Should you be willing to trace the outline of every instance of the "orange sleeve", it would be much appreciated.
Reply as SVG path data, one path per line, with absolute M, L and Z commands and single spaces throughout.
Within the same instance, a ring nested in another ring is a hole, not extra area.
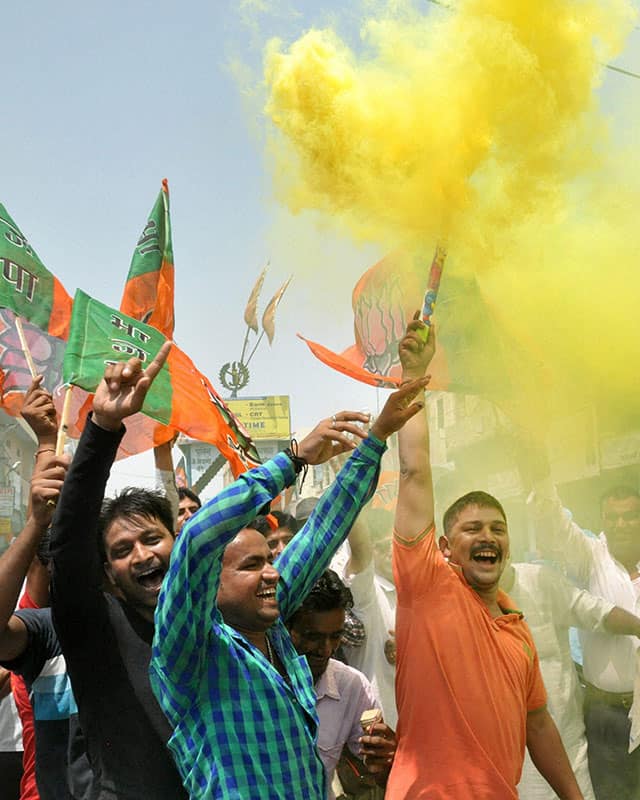
M 433 587 L 441 568 L 446 568 L 446 563 L 435 542 L 435 525 L 433 524 L 415 538 L 408 540 L 403 538 L 394 529 L 393 538 L 393 569 L 399 605 L 411 605 L 412 600 L 428 593 Z
M 538 654 L 532 642 L 534 649 L 534 658 L 530 669 L 529 682 L 527 701 L 527 712 L 539 710 L 543 708 L 547 702 L 547 696 L 540 670 Z

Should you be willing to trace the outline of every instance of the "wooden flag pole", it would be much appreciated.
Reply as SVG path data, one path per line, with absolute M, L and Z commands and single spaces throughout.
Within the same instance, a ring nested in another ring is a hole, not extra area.
M 32 379 L 36 377 L 38 373 L 25 337 L 22 321 L 20 317 L 16 315 L 15 320 L 16 330 L 17 330 L 21 345 Z
M 70 404 L 72 393 L 72 385 L 68 384 L 65 388 L 65 395 L 59 427 L 56 445 L 56 455 L 61 455 L 63 454 L 66 441 L 66 436 L 68 428 L 68 420 L 70 412 Z

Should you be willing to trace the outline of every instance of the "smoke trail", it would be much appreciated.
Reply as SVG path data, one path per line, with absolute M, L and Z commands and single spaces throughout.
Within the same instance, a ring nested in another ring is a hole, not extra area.
M 578 394 L 600 400 L 609 411 L 628 411 L 638 386 L 637 367 L 640 351 L 634 309 L 640 299 L 639 240 L 635 218 L 640 197 L 640 176 L 619 168 L 623 154 L 612 151 L 608 122 L 600 108 L 598 95 L 603 63 L 620 53 L 634 20 L 633 7 L 624 0 L 546 0 L 462 0 L 451 13 L 423 15 L 403 4 L 398 12 L 367 21 L 362 28 L 363 52 L 357 55 L 330 29 L 310 31 L 286 49 L 277 41 L 269 44 L 264 67 L 269 95 L 265 111 L 279 131 L 272 144 L 278 190 L 291 211 L 315 209 L 356 238 L 427 252 L 443 235 L 449 241 L 449 274 L 473 275 L 491 312 L 515 348 L 508 379 L 496 392 L 522 384 L 517 403 L 521 416 L 542 417 L 540 397 L 531 396 L 532 388 L 543 390 L 538 369 L 543 361 L 545 378 L 568 402 Z M 480 362 L 490 367 L 492 353 L 482 349 L 482 330 L 475 328 L 475 344 Z M 440 319 L 442 330 L 461 321 Z

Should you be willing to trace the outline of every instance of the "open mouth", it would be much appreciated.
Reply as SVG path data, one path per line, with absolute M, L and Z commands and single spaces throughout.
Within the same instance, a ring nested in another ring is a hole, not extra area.
M 159 589 L 164 579 L 164 570 L 158 567 L 156 567 L 138 574 L 136 577 L 137 582 L 145 589 Z
M 498 562 L 499 557 L 498 553 L 492 549 L 484 549 L 476 552 L 472 555 L 472 559 L 478 563 L 490 565 L 494 565 Z
M 276 598 L 276 589 L 274 588 L 263 590 L 263 591 L 257 594 L 257 597 L 262 598 L 260 599 L 275 600 Z

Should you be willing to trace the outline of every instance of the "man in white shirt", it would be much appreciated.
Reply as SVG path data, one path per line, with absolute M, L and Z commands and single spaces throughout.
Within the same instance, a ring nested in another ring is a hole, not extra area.
M 320 722 L 317 747 L 327 775 L 327 786 L 331 787 L 335 770 L 345 745 L 358 757 L 364 756 L 367 767 L 379 783 L 385 783 L 395 750 L 395 734 L 384 722 L 376 723 L 367 736 L 363 736 L 360 720 L 363 712 L 380 707 L 371 685 L 361 672 L 332 658 L 341 641 L 344 629 L 346 611 L 353 604 L 351 593 L 332 570 L 327 570 L 316 584 L 301 606 L 287 623 L 296 650 L 307 659 L 314 680 L 317 697 L 316 708 Z M 328 798 L 333 800 L 334 795 L 330 787 Z
M 393 527 L 393 515 L 385 510 L 366 507 L 356 521 L 348 538 L 351 554 L 345 569 L 345 577 L 354 597 L 354 612 L 364 625 L 367 637 L 361 647 L 344 647 L 347 660 L 369 678 L 380 700 L 386 721 L 394 728 L 398 722 L 395 695 L 395 637 L 396 594 L 391 563 L 391 538 Z
M 616 487 L 606 492 L 601 501 L 602 533 L 596 538 L 589 538 L 563 509 L 550 481 L 546 479 L 536 487 L 536 504 L 538 511 L 553 520 L 551 541 L 539 536 L 539 545 L 545 545 L 552 556 L 563 563 L 577 577 L 579 584 L 594 594 L 633 614 L 640 615 L 640 496 L 634 488 Z M 602 632 L 585 631 L 581 635 L 586 686 L 585 721 L 588 744 L 589 769 L 597 800 L 635 798 L 640 790 L 640 749 L 628 754 L 630 727 L 628 716 L 632 704 L 637 652 L 640 640 L 630 636 L 611 637 Z
M 555 569 L 537 564 L 513 563 L 506 568 L 501 579 L 501 586 L 524 614 L 534 639 L 540 662 L 540 667 L 548 697 L 548 709 L 556 724 L 585 800 L 593 800 L 594 796 L 589 774 L 581 690 L 570 652 L 568 632 L 570 627 L 612 635 L 640 634 L 640 619 L 607 601 L 575 586 Z M 518 790 L 523 800 L 552 800 L 557 796 L 535 768 L 527 753 Z

